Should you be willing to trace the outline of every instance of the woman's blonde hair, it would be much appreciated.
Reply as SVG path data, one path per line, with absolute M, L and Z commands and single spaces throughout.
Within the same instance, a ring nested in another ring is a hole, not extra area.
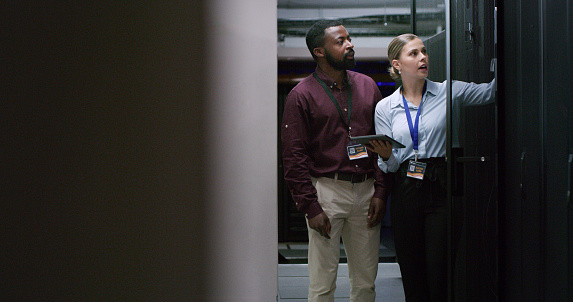
M 392 79 L 396 80 L 401 78 L 399 71 L 392 66 L 392 61 L 399 59 L 400 55 L 405 44 L 419 37 L 418 36 L 408 33 L 407 34 L 403 34 L 394 38 L 390 43 L 388 47 L 388 59 L 390 63 L 388 70 Z

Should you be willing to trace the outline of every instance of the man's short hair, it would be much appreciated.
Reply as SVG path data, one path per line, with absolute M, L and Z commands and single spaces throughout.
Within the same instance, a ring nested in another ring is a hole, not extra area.
M 315 48 L 324 46 L 325 36 L 325 30 L 330 27 L 340 26 L 342 25 L 341 21 L 337 20 L 320 20 L 312 25 L 306 35 L 306 43 L 309 50 L 314 59 L 317 60 L 313 52 Z

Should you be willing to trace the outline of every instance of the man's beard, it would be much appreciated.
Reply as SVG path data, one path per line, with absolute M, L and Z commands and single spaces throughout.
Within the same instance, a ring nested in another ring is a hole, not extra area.
M 355 50 L 350 50 L 344 54 L 344 58 L 342 60 L 338 60 L 334 59 L 328 51 L 325 51 L 326 56 L 325 57 L 328 63 L 335 69 L 339 71 L 351 69 L 355 67 L 356 63 L 354 59 L 348 59 L 348 55 L 355 52 L 353 51 Z

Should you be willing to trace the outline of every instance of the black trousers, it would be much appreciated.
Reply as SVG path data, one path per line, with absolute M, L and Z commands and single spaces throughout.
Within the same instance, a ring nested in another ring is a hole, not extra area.
M 401 270 L 406 302 L 433 301 L 443 302 L 447 300 L 447 210 L 446 206 L 447 190 L 447 168 L 444 158 L 418 159 L 427 163 L 424 179 L 420 180 L 406 176 L 409 161 L 404 162 L 395 174 L 395 185 L 392 195 L 391 213 L 397 258 Z

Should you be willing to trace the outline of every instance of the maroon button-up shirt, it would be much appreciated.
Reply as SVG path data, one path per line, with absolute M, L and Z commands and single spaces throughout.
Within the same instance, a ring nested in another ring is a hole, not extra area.
M 391 189 L 391 177 L 380 171 L 377 164 L 378 154 L 368 151 L 368 158 L 350 160 L 346 149 L 350 142 L 349 135 L 358 136 L 375 134 L 374 121 L 374 112 L 375 106 L 382 96 L 375 82 L 368 76 L 352 71 L 347 71 L 347 83 L 336 83 L 317 67 L 316 72 L 319 78 L 329 86 L 343 112 L 345 121 L 348 121 L 347 90 L 352 88 L 352 102 L 350 126 L 350 132 L 330 97 L 313 75 L 309 75 L 293 88 L 286 98 L 281 131 L 285 180 L 290 190 L 298 210 L 306 214 L 311 218 L 323 212 L 317 200 L 317 194 L 310 177 L 320 177 L 326 173 L 337 172 L 360 174 L 375 173 L 376 177 L 374 196 L 386 201 Z

